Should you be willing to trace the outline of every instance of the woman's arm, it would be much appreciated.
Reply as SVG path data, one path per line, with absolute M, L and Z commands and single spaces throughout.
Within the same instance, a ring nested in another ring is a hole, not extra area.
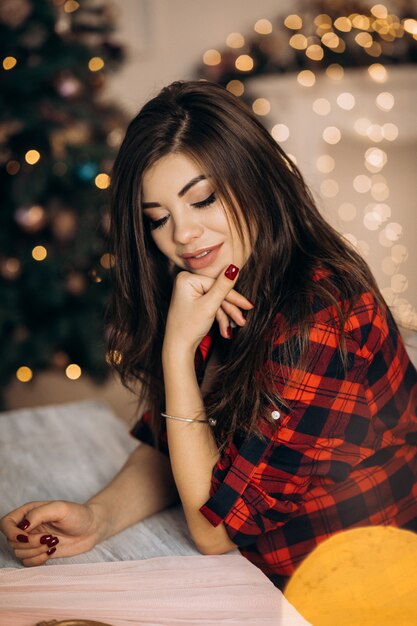
M 72 502 L 61 501 L 45 502 L 30 502 L 13 511 L 0 520 L 0 529 L 5 535 L 17 558 L 21 559 L 24 565 L 39 565 L 51 558 L 71 556 L 90 550 L 98 543 L 139 521 L 177 502 L 178 496 L 169 461 L 166 456 L 142 442 L 132 453 L 120 471 L 106 487 L 83 505 Z M 56 551 L 52 554 L 47 554 L 51 547 L 46 543 L 41 543 L 41 538 L 47 536 L 57 537 L 58 542 L 51 542 Z M 22 520 L 27 520 L 29 524 L 22 524 Z

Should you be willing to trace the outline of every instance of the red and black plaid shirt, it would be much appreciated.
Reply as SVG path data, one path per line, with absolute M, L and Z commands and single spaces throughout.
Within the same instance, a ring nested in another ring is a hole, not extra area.
M 337 348 L 337 331 L 333 323 L 336 314 L 332 308 L 318 305 L 310 335 L 311 364 L 308 371 L 296 372 L 280 364 L 280 340 L 278 336 L 273 354 L 276 390 L 289 402 L 290 410 L 282 406 L 270 407 L 278 419 L 278 429 L 275 435 L 264 419 L 260 421 L 261 430 L 266 436 L 265 442 L 256 436 L 244 439 L 235 436 L 213 468 L 210 498 L 199 510 L 215 526 L 223 523 L 230 538 L 238 547 L 241 553 L 262 570 L 278 587 L 282 587 L 303 559 L 319 542 L 344 529 L 369 525 L 390 525 L 417 530 L 417 372 L 409 359 L 391 313 L 382 312 L 369 292 L 365 292 L 356 301 L 346 326 L 346 342 L 349 360 L 348 371 L 343 370 Z M 149 417 L 146 413 L 131 432 L 134 436 L 152 445 L 153 440 L 148 421 Z M 198 356 L 203 365 L 208 359 L 212 340 L 209 334 L 201 343 Z M 166 431 L 161 436 L 160 449 L 169 455 Z

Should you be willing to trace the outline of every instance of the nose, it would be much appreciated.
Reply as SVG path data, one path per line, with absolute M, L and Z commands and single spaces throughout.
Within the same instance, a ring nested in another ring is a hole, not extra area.
M 187 244 L 194 240 L 199 238 L 202 234 L 204 229 L 202 225 L 197 221 L 190 216 L 182 216 L 174 221 L 174 234 L 173 234 L 175 242 L 183 245 Z

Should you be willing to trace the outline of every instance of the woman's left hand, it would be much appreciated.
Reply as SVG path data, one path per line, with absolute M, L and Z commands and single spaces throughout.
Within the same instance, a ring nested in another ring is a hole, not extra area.
M 184 271 L 180 272 L 176 277 L 169 309 L 164 340 L 164 350 L 171 349 L 178 349 L 195 351 L 202 339 L 209 331 L 215 318 L 217 319 L 222 337 L 230 338 L 230 318 L 237 325 L 242 326 L 247 322 L 240 309 L 249 310 L 253 308 L 253 304 L 242 295 L 233 289 L 238 275 L 237 269 L 230 272 L 225 268 L 230 279 L 223 270 L 216 279 Z

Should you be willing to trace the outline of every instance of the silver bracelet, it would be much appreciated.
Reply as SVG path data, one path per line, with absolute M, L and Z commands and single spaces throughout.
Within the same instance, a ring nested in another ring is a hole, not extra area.
M 161 412 L 161 416 L 170 419 L 179 420 L 177 421 L 194 422 L 208 423 L 212 426 L 216 426 L 217 420 L 213 418 L 206 419 L 200 420 L 202 419 L 193 419 L 180 417 L 166 414 L 166 413 Z

